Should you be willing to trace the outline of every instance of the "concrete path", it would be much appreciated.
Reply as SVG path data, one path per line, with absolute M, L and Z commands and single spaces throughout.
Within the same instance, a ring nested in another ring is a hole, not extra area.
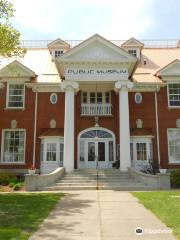
M 127 192 L 117 191 L 90 191 L 82 191 L 66 192 L 66 195 L 64 199 L 60 201 L 56 208 L 43 223 L 40 228 L 30 239 L 33 240 L 134 240 L 139 239 L 152 240 L 173 240 L 175 239 L 164 224 L 160 221 L 149 211 L 144 208 L 144 206 L 139 203 L 137 199 Z M 141 227 L 144 232 L 142 235 L 136 235 L 135 230 L 137 227 Z

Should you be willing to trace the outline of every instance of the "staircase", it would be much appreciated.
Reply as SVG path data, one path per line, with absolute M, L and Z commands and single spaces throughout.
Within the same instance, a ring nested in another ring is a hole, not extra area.
M 138 182 L 132 178 L 131 179 L 128 173 L 121 172 L 117 169 L 82 169 L 80 170 L 74 170 L 73 172 L 67 173 L 65 174 L 63 178 L 58 180 L 57 182 L 50 186 L 43 187 L 39 190 L 48 191 L 53 191 L 84 190 L 125 190 L 129 191 L 138 190 L 148 190 L 148 188 L 145 184 Z

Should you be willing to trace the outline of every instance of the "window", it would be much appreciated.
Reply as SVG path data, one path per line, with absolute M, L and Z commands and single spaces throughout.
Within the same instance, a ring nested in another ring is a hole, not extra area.
M 110 92 L 106 92 L 105 95 L 105 103 L 110 103 Z
M 90 95 L 90 103 L 93 104 L 96 102 L 96 96 L 94 92 L 91 92 Z
M 87 103 L 88 99 L 87 94 L 87 92 L 83 92 L 82 95 L 82 103 Z
M 85 143 L 84 141 L 80 141 L 80 161 L 83 161 L 81 162 L 85 161 L 85 150 L 84 152 L 85 149 L 85 145 L 84 147 Z
M 139 104 L 142 102 L 142 94 L 140 93 L 136 93 L 135 96 L 135 101 L 138 105 Z
M 47 146 L 47 159 L 45 160 L 50 161 L 56 161 L 56 143 L 48 143 Z
M 168 96 L 169 106 L 178 106 L 179 108 L 180 104 L 180 84 L 174 83 L 172 84 L 168 84 Z
M 60 143 L 60 162 L 63 162 L 64 148 L 64 144 L 62 143 Z
M 169 162 L 172 163 L 180 163 L 180 129 L 168 129 L 168 141 L 169 157 Z
M 25 131 L 23 130 L 5 130 L 4 133 L 4 146 L 2 160 L 5 163 L 23 163 L 24 161 L 24 154 L 25 136 Z
M 24 106 L 24 85 L 22 84 L 9 84 L 8 89 L 8 100 L 7 107 L 12 108 L 23 108 Z
M 134 55 L 132 56 L 137 57 L 137 51 L 134 49 L 130 50 L 128 50 L 129 54 Z
M 97 104 L 95 103 L 100 104 L 109 104 L 111 101 L 111 93 L 109 92 L 82 92 L 81 98 L 81 102 L 84 104 Z
M 113 145 L 113 141 L 109 141 L 109 161 L 113 161 L 114 159 L 114 153 L 113 148 L 114 150 Z
M 54 53 L 55 58 L 62 55 L 63 54 L 63 50 L 55 50 Z
M 52 104 L 56 104 L 58 99 L 58 97 L 56 93 L 52 93 L 50 96 L 50 101 Z
M 136 143 L 137 155 L 137 160 L 147 160 L 147 156 L 146 143 Z

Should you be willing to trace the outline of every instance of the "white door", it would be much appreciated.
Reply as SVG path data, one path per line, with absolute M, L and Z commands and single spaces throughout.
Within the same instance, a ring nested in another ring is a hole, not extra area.
M 134 167 L 139 170 L 145 168 L 147 165 L 148 167 L 151 160 L 152 162 L 152 142 L 151 138 L 147 138 L 149 137 L 145 138 L 135 138 L 132 140 L 131 141 L 131 156 Z
M 114 135 L 105 130 L 101 128 L 96 129 L 92 129 L 87 131 L 85 131 L 81 134 L 80 135 L 79 139 L 78 162 L 78 168 L 111 168 L 112 166 L 112 162 L 115 161 L 115 139 Z
M 41 145 L 41 174 L 46 174 L 52 172 L 58 168 L 58 167 L 63 165 L 63 151 L 64 147 L 63 140 L 58 138 L 52 139 L 54 138 L 46 138 L 48 139 L 43 139 Z

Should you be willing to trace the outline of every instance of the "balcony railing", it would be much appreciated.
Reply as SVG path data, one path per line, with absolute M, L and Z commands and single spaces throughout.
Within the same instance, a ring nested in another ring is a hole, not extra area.
M 112 115 L 112 105 L 110 104 L 81 104 L 81 115 L 84 116 L 108 116 Z

